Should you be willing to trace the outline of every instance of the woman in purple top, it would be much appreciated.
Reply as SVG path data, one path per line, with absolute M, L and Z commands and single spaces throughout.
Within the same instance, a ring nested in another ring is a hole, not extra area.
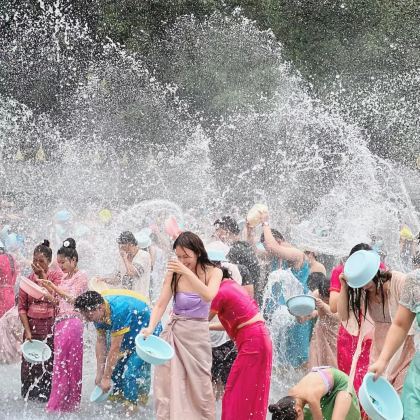
M 161 336 L 175 349 L 175 356 L 169 363 L 155 367 L 154 388 L 156 415 L 157 420 L 178 420 L 215 419 L 215 401 L 212 388 L 211 377 L 212 354 L 209 333 L 208 317 L 211 300 L 216 296 L 223 276 L 222 271 L 209 261 L 204 245 L 200 238 L 192 232 L 182 232 L 172 245 L 178 259 L 168 262 L 168 270 L 159 299 L 152 312 L 149 327 L 141 331 L 146 336 L 151 334 L 163 315 L 169 302 L 173 298 L 173 312 L 170 320 Z

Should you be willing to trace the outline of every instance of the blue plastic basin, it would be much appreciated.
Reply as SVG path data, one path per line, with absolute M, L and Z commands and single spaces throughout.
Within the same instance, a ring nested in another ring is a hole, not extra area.
M 95 386 L 90 396 L 90 402 L 100 403 L 106 401 L 112 392 L 113 390 L 113 384 L 112 382 L 110 390 L 107 392 L 105 394 L 100 386 Z
M 138 356 L 145 361 L 149 363 L 154 365 L 158 365 L 163 364 L 170 360 L 174 355 L 174 349 L 165 341 L 157 336 L 151 335 L 145 339 L 142 334 L 138 334 L 135 340 L 136 346 L 136 351 Z
M 366 285 L 374 278 L 378 271 L 380 266 L 380 256 L 374 251 L 360 250 L 351 255 L 347 260 L 344 267 L 344 272 L 348 285 L 354 288 L 361 288 Z
M 33 364 L 43 363 L 50 359 L 52 352 L 49 346 L 45 343 L 41 341 L 37 340 L 32 340 L 32 342 L 26 340 L 21 347 L 23 356 L 26 361 Z
M 393 387 L 384 377 L 379 377 L 375 382 L 373 373 L 367 373 L 364 378 L 361 386 L 359 390 L 359 401 L 365 411 L 371 420 L 401 420 L 403 417 L 403 407 L 399 396 Z
M 287 300 L 286 304 L 288 308 L 290 313 L 295 316 L 307 316 L 311 314 L 315 309 L 315 298 L 309 295 L 298 295 L 292 297 Z

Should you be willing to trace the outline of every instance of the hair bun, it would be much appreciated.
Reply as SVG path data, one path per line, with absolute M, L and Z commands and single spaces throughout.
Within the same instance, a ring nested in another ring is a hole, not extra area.
M 49 240 L 45 239 L 44 239 L 41 245 L 45 246 L 49 248 L 50 248 L 50 244 Z
M 63 247 L 66 248 L 76 249 L 76 243 L 74 239 L 72 238 L 67 238 L 63 243 Z

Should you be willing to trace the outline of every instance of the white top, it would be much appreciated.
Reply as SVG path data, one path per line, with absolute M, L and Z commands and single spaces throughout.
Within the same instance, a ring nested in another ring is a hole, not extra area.
M 139 249 L 132 261 L 132 263 L 138 273 L 133 278 L 132 286 L 132 290 L 141 294 L 149 300 L 150 290 L 151 260 L 150 254 L 146 251 Z M 123 278 L 125 276 L 127 271 L 123 260 L 121 258 L 119 272 Z

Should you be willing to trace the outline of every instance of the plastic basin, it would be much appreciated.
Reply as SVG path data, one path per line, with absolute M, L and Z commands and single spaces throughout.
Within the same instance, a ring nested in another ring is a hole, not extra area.
M 398 394 L 393 387 L 384 377 L 379 377 L 375 382 L 373 373 L 367 373 L 364 378 L 361 386 L 359 390 L 359 399 L 360 403 L 371 420 L 401 420 L 403 417 L 403 408 L 402 403 Z
M 111 387 L 109 391 L 105 393 L 103 391 L 101 387 L 97 386 L 95 386 L 90 396 L 90 402 L 100 403 L 106 401 L 112 392 L 113 390 L 113 383 L 111 383 Z
M 290 313 L 295 316 L 299 316 L 302 317 L 310 315 L 315 309 L 315 298 L 309 295 L 299 295 L 291 297 L 287 300 L 286 304 L 288 308 Z
M 165 230 L 168 235 L 169 236 L 173 239 L 176 239 L 182 232 L 181 228 L 179 226 L 175 217 L 171 215 L 165 222 Z
M 22 344 L 21 348 L 24 359 L 28 362 L 34 364 L 43 363 L 49 360 L 52 355 L 52 352 L 49 346 L 45 343 L 41 341 L 37 340 L 32 340 L 32 342 L 26 341 Z
M 29 295 L 35 298 L 36 299 L 41 299 L 47 292 L 47 290 L 34 282 L 30 280 L 25 277 L 21 276 L 20 279 L 19 287 Z
M 156 336 L 151 335 L 145 339 L 142 334 L 138 334 L 135 340 L 136 346 L 136 351 L 138 356 L 146 362 L 154 365 L 158 365 L 163 364 L 173 358 L 174 354 L 174 349 L 164 340 Z
M 344 267 L 344 272 L 348 285 L 354 288 L 360 288 L 368 284 L 376 275 L 380 267 L 380 256 L 374 251 L 360 250 L 351 255 L 347 260 Z

